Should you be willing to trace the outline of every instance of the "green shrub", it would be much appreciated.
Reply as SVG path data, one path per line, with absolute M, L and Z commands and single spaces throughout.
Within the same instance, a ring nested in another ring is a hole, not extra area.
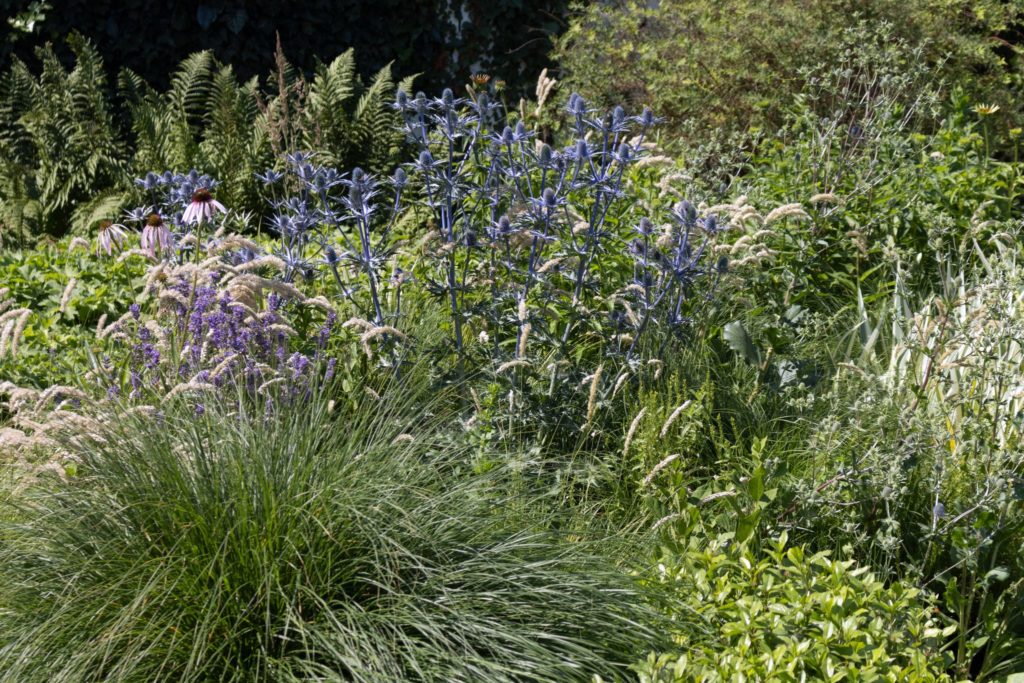
M 168 403 L 152 418 L 118 414 L 93 436 L 80 433 L 66 442 L 80 461 L 68 481 L 50 481 L 19 497 L 18 523 L 4 524 L 0 571 L 0 681 L 378 681 L 589 681 L 591 673 L 619 679 L 630 659 L 658 640 L 658 616 L 646 607 L 633 578 L 613 565 L 614 549 L 525 491 L 514 497 L 497 469 L 487 476 L 468 475 L 459 465 L 459 452 L 422 415 L 432 404 L 408 383 L 376 401 L 365 397 L 355 412 L 331 406 L 323 395 L 288 406 L 287 394 L 275 397 L 275 409 L 243 415 L 245 404 L 219 406 L 209 401 L 198 418 L 191 405 Z
M 949 681 L 944 671 L 951 658 L 940 651 L 941 642 L 956 629 L 933 620 L 929 603 L 918 590 L 898 584 L 886 586 L 865 567 L 857 567 L 852 560 L 833 560 L 825 553 L 809 554 L 798 546 L 787 547 L 785 534 L 761 554 L 730 541 L 712 541 L 705 549 L 693 546 L 680 552 L 666 552 L 659 567 L 662 579 L 675 597 L 670 613 L 677 619 L 675 651 L 652 654 L 637 667 L 642 683 L 723 680 L 792 681 L 808 680 L 923 681 Z
M 931 77 L 967 86 L 975 102 L 992 101 L 1006 108 L 1016 104 L 1011 85 L 1019 81 L 1016 51 L 1006 43 L 993 40 L 994 35 L 1006 30 L 1021 11 L 1020 4 L 985 0 L 914 0 L 907 2 L 892 0 L 807 2 L 790 0 L 768 4 L 746 0 L 664 0 L 656 3 L 622 0 L 590 4 L 580 12 L 560 39 L 554 55 L 561 65 L 564 88 L 575 90 L 604 107 L 627 102 L 648 104 L 668 120 L 666 136 L 673 145 L 681 135 L 689 146 L 697 146 L 721 131 L 774 131 L 795 96 L 804 91 L 808 69 L 839 66 L 854 53 L 867 54 L 899 47 L 899 61 L 905 68 L 923 60 Z M 849 31 L 852 17 L 870 35 L 866 41 Z M 919 46 L 925 51 L 919 58 L 915 52 Z M 912 100 L 917 92 L 903 93 Z

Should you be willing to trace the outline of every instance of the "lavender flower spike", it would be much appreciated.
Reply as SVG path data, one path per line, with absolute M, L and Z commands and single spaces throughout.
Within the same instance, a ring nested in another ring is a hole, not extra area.
M 223 204 L 214 199 L 208 188 L 199 188 L 193 193 L 191 202 L 184 212 L 182 218 L 183 222 L 187 224 L 201 224 L 205 221 L 210 221 L 213 217 L 216 211 L 223 213 L 227 211 Z

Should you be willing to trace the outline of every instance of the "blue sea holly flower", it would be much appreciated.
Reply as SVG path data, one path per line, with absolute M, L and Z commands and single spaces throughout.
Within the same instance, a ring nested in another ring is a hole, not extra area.
M 267 169 L 264 174 L 255 174 L 255 177 L 267 186 L 276 184 L 284 178 L 284 174 L 271 169 Z
M 405 171 L 401 168 L 397 168 L 394 173 L 391 179 L 392 185 L 399 190 L 405 187 L 408 182 L 408 177 Z
M 136 185 L 140 186 L 147 190 L 155 189 L 160 183 L 160 179 L 154 172 L 148 172 L 144 178 L 137 179 L 134 181 Z

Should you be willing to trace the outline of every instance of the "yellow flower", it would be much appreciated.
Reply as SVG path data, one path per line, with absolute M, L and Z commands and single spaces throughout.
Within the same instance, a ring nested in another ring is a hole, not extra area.
M 992 115 L 999 111 L 1000 109 L 999 105 L 993 104 L 978 104 L 973 109 L 974 112 L 983 117 Z

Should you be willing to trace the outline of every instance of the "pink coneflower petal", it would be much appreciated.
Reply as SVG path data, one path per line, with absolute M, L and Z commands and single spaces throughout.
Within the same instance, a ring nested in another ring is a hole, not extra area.
M 219 202 L 214 199 L 207 188 L 199 188 L 193 194 L 191 202 L 184 212 L 182 218 L 183 222 L 191 224 L 200 224 L 204 221 L 208 221 L 212 219 L 216 210 L 226 214 L 226 208 Z
M 108 220 L 100 221 L 98 236 L 99 246 L 108 256 L 112 254 L 113 249 L 116 245 L 119 249 L 125 237 L 123 226 L 115 224 Z
M 172 248 L 173 237 L 162 218 L 159 214 L 154 213 L 150 215 L 142 232 L 140 243 L 141 248 L 149 253 L 150 257 L 155 257 L 157 251 L 166 252 Z

